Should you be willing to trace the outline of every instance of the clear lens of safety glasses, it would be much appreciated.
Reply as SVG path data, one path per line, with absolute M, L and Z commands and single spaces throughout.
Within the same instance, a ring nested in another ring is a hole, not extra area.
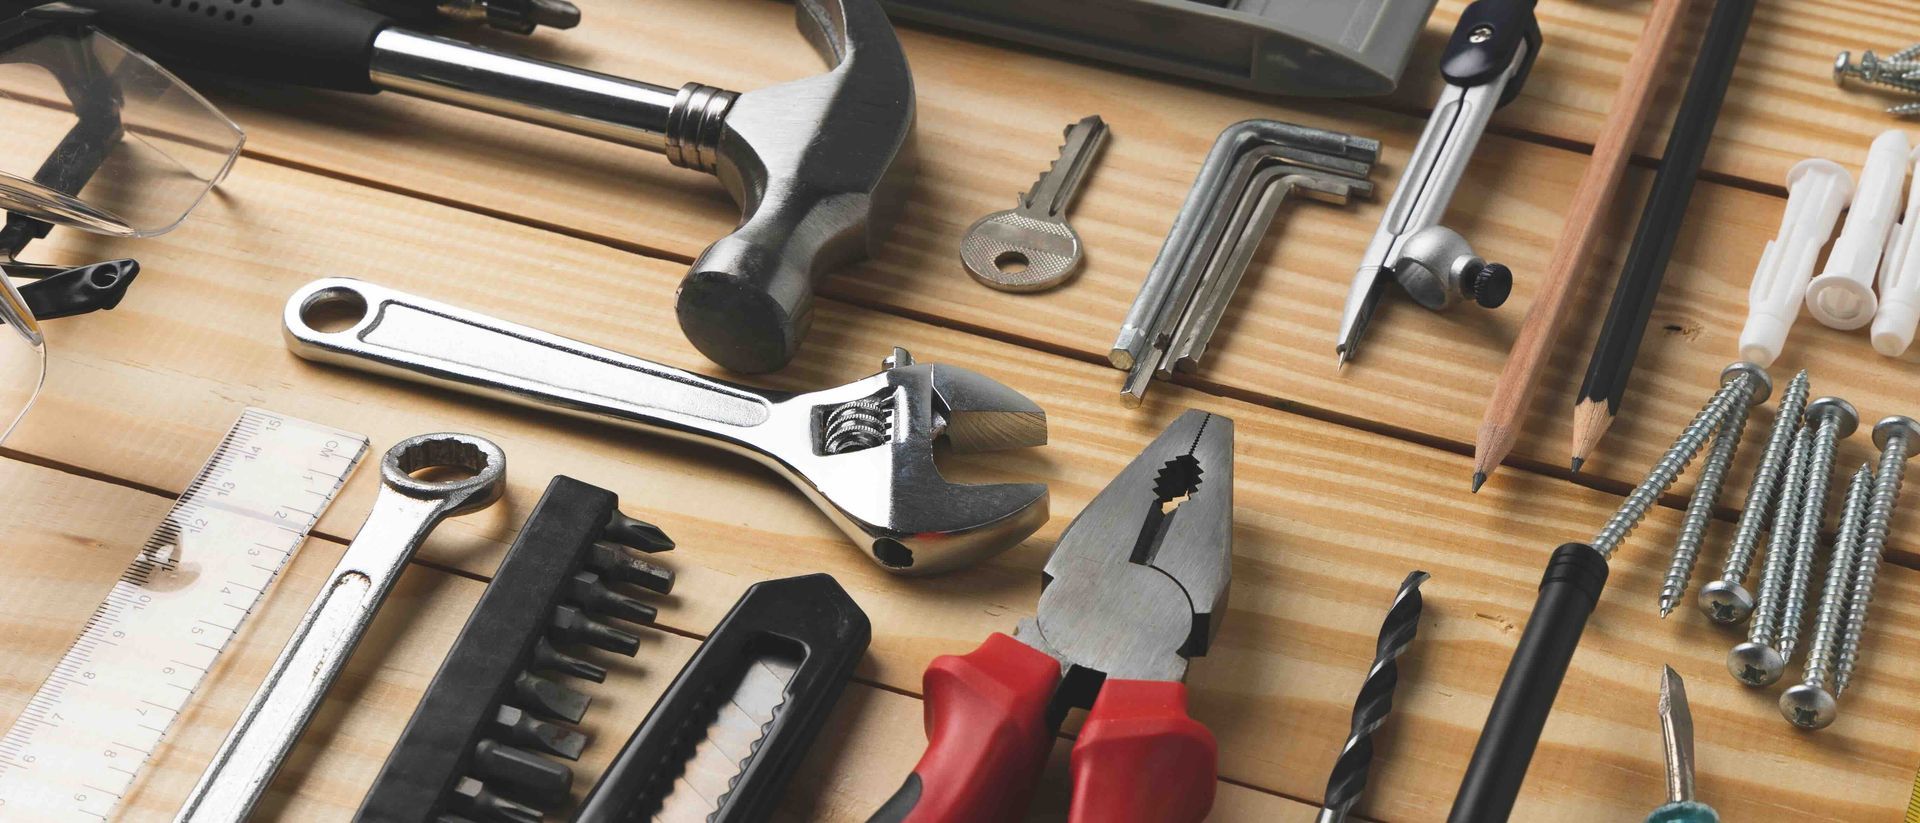
M 0 209 L 97 233 L 141 237 L 162 233 L 176 226 L 227 172 L 240 151 L 245 136 L 236 125 L 185 84 L 141 54 L 86 26 L 22 17 L 0 25 Z
M 0 273 L 0 319 L 8 327 L 0 330 L 0 446 L 4 444 L 24 415 L 45 380 L 46 346 L 43 334 L 14 284 L 4 273 Z

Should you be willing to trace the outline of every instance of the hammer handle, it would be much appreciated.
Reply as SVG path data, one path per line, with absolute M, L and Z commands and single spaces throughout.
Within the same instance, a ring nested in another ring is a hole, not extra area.
M 95 26 L 167 65 L 319 88 L 368 93 L 380 90 L 368 77 L 375 36 L 393 24 L 388 17 L 339 0 L 70 0 L 73 4 L 96 12 Z

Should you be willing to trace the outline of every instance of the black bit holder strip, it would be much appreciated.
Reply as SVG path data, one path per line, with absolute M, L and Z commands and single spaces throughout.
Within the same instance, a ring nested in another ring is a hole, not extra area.
M 633 656 L 639 637 L 598 621 L 602 615 L 634 622 L 651 621 L 653 610 L 613 587 L 639 586 L 663 593 L 671 588 L 672 573 L 638 558 L 622 545 L 654 552 L 673 546 L 660 530 L 620 514 L 615 493 L 562 475 L 554 478 L 496 572 L 361 805 L 355 820 L 406 823 L 441 820 L 540 820 L 539 810 L 564 804 L 571 790 L 571 769 L 548 755 L 577 760 L 585 745 L 586 736 L 564 724 L 580 722 L 589 698 L 555 681 L 564 675 L 599 682 L 607 671 L 567 651 L 585 644 Z
M 750 668 L 771 661 L 794 667 L 778 706 L 721 797 L 712 798 L 707 823 L 741 823 L 765 820 L 846 686 L 871 637 L 869 618 L 830 575 L 815 574 L 758 583 L 750 586 L 674 680 L 586 798 L 573 823 L 624 823 L 654 818 L 724 705 L 734 698 Z

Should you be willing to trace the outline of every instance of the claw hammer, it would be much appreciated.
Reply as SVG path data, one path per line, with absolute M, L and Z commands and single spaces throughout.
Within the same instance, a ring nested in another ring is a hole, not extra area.
M 814 286 L 819 277 L 869 256 L 884 239 L 912 176 L 911 139 L 915 108 L 911 74 L 896 35 L 876 0 L 796 0 L 799 30 L 832 67 L 826 73 L 742 94 L 694 82 L 674 89 L 499 52 L 400 28 L 387 16 L 338 0 L 72 0 L 72 4 L 95 12 L 97 27 L 164 62 L 254 79 L 354 92 L 396 91 L 659 152 L 676 165 L 713 173 L 743 209 L 740 224 L 697 257 L 677 292 L 677 315 L 685 336 L 709 359 L 735 372 L 777 371 L 793 358 L 810 323 Z M 38 4 L 29 0 L 0 0 L 0 10 L 15 11 Z

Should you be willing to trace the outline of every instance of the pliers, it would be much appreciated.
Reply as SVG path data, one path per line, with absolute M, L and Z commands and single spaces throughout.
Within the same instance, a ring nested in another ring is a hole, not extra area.
M 1070 523 L 1045 566 L 1036 617 L 1019 622 L 1013 637 L 994 632 L 972 653 L 935 658 L 924 674 L 925 722 L 930 743 L 914 771 L 869 823 L 1001 823 L 1022 818 L 1063 719 L 1072 708 L 1089 709 L 1071 754 L 1073 823 L 1176 823 L 1202 820 L 1211 808 L 1217 779 L 1215 739 L 1207 728 L 1187 715 L 1184 679 L 1190 658 L 1206 655 L 1226 607 L 1232 556 L 1233 421 L 1217 414 L 1188 410 L 1139 455 Z

